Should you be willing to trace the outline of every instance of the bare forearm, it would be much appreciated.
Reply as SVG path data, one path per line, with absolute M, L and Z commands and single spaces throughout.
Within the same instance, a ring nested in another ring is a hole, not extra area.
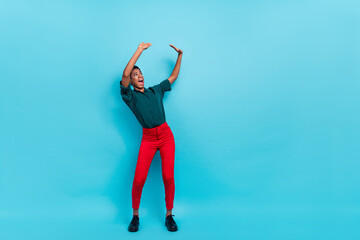
M 133 68 L 139 57 L 143 51 L 144 49 L 139 47 L 138 48 L 135 53 L 134 53 L 132 57 L 125 68 L 123 74 L 123 76 L 130 76 L 131 72 L 133 69 Z
M 173 71 L 171 75 L 171 76 L 175 76 L 173 77 L 177 78 L 180 70 L 181 63 L 182 57 L 182 53 L 181 53 L 177 55 L 179 56 L 178 57 Z

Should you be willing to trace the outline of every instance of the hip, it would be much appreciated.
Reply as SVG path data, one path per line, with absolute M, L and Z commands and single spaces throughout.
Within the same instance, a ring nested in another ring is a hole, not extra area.
M 144 128 L 143 126 L 143 134 L 142 138 L 144 139 L 153 140 L 157 140 L 161 138 L 173 138 L 173 134 L 171 129 L 167 123 L 168 122 L 164 122 L 164 123 L 156 127 L 152 128 Z

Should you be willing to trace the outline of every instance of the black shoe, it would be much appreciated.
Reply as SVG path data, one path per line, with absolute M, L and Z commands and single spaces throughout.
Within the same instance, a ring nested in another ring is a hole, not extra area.
M 137 215 L 133 215 L 133 217 L 129 225 L 128 230 L 128 231 L 133 232 L 134 232 L 138 231 L 139 223 L 139 217 Z
M 174 215 L 168 215 L 166 218 L 165 223 L 166 228 L 167 226 L 168 231 L 172 231 L 173 232 L 178 230 L 177 224 L 175 222 L 172 216 L 176 216 Z

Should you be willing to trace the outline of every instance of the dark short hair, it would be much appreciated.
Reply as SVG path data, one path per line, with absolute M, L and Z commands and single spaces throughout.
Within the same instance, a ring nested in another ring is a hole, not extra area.
M 135 64 L 132 70 L 136 69 L 140 69 L 139 70 L 141 69 L 137 66 Z

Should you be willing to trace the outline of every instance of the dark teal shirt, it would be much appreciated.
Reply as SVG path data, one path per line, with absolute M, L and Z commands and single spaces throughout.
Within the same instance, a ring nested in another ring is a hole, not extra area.
M 171 90 L 171 82 L 167 79 L 158 84 L 148 88 L 144 88 L 144 92 L 139 91 L 135 89 L 131 90 L 131 83 L 128 87 L 124 87 L 120 80 L 120 92 L 123 100 L 129 107 L 141 125 L 145 128 L 151 128 L 156 127 L 162 124 L 166 121 L 164 108 L 163 103 L 163 97 L 165 92 Z

